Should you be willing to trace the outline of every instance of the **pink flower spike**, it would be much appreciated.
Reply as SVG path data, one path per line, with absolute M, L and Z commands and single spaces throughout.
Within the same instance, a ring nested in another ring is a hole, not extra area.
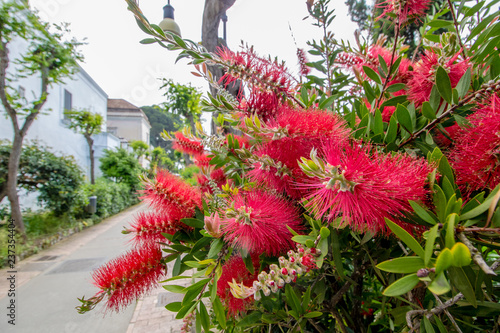
M 396 14 L 398 24 L 402 25 L 413 19 L 420 20 L 421 16 L 425 16 L 425 12 L 429 9 L 429 6 L 431 2 L 430 0 L 387 0 L 377 5 L 378 7 L 383 9 L 383 13 L 378 18 L 382 17 L 390 13 Z
M 174 220 L 191 217 L 194 215 L 196 207 L 202 207 L 200 190 L 193 187 L 179 178 L 173 175 L 166 170 L 158 170 L 155 180 L 145 184 L 145 188 L 142 192 L 144 195 L 140 198 L 150 202 L 151 206 L 167 215 L 169 219 Z
M 122 309 L 141 296 L 157 287 L 159 279 L 164 275 L 164 266 L 161 262 L 162 256 L 162 251 L 155 244 L 149 243 L 141 247 L 130 251 L 123 255 L 110 261 L 93 272 L 92 277 L 94 283 L 100 290 L 95 297 L 103 295 L 107 298 L 106 306 L 108 310 L 114 310 L 117 312 Z
M 171 220 L 165 213 L 145 212 L 140 212 L 136 218 L 135 221 L 127 231 L 134 233 L 134 241 L 136 244 L 148 242 L 165 242 L 165 238 L 161 233 L 174 234 L 180 229 L 191 230 L 192 228 L 187 226 L 179 221 Z
M 300 216 L 298 210 L 289 202 L 284 199 L 262 191 L 252 191 L 250 192 L 240 192 L 234 199 L 234 205 L 227 213 L 223 221 L 223 225 L 224 237 L 233 247 L 244 250 L 250 253 L 255 253 L 259 254 L 264 253 L 271 256 L 275 256 L 285 252 L 294 247 L 294 243 L 291 239 L 293 235 L 288 229 L 287 226 L 296 231 L 302 231 Z

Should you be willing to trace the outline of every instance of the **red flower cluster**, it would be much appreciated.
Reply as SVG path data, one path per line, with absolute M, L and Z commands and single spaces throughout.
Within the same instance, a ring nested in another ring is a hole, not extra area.
M 455 135 L 456 144 L 449 154 L 450 161 L 456 172 L 457 178 L 457 183 L 468 196 L 475 191 L 495 188 L 500 182 L 500 99 L 497 95 L 492 95 L 489 100 L 484 103 L 479 105 L 475 113 L 468 117 L 471 126 L 459 130 Z
M 165 170 L 158 170 L 155 181 L 147 184 L 145 190 L 141 191 L 145 194 L 140 198 L 146 201 L 149 201 L 151 206 L 167 215 L 170 220 L 178 220 L 193 216 L 196 207 L 201 207 L 201 192 L 184 181 Z
M 301 222 L 299 213 L 296 207 L 291 203 L 284 199 L 262 191 L 242 192 L 233 198 L 233 205 L 223 218 L 222 222 L 224 235 L 225 240 L 229 242 L 233 247 L 244 250 L 250 253 L 263 253 L 273 256 L 281 254 L 294 247 L 294 243 L 291 239 L 293 235 L 288 229 L 287 226 L 296 231 L 302 230 Z
M 107 304 L 107 308 L 118 312 L 121 308 L 125 307 L 145 293 L 153 289 L 158 285 L 157 281 L 161 278 L 164 273 L 164 266 L 161 262 L 162 256 L 161 250 L 155 244 L 147 243 L 142 246 L 138 247 L 98 268 L 92 275 L 95 284 L 100 290 L 95 297 L 97 297 L 103 294 L 108 296 Z
M 408 99 L 413 102 L 418 106 L 429 99 L 432 89 L 435 83 L 435 75 L 437 68 L 441 65 L 448 73 L 453 89 L 457 85 L 461 78 L 470 66 L 467 60 L 457 61 L 459 54 L 456 55 L 445 62 L 440 62 L 440 56 L 436 53 L 427 49 L 425 53 L 422 57 L 414 66 L 411 78 L 408 83 L 409 89 Z
M 137 244 L 147 242 L 156 242 L 165 241 L 165 237 L 161 233 L 173 234 L 182 229 L 189 230 L 190 228 L 178 220 L 172 220 L 165 213 L 143 212 L 138 214 L 134 223 L 133 222 L 127 232 L 134 232 L 134 242 Z
M 297 49 L 297 56 L 299 61 L 300 75 L 305 76 L 306 76 L 311 72 L 311 68 L 307 66 L 307 58 L 304 50 L 302 49 Z
M 254 270 L 253 274 L 248 271 L 243 260 L 240 256 L 234 256 L 225 263 L 222 268 L 222 273 L 217 283 L 217 295 L 228 310 L 229 315 L 234 317 L 240 313 L 244 313 L 247 308 L 254 302 L 253 297 L 254 296 L 243 299 L 234 297 L 230 291 L 229 283 L 233 283 L 233 279 L 238 283 L 243 283 L 246 287 L 251 287 L 254 280 L 256 280 L 259 273 L 260 264 L 258 255 L 253 254 L 251 257 Z
M 180 152 L 192 155 L 199 155 L 203 154 L 204 150 L 204 149 L 203 145 L 199 142 L 197 141 L 191 140 L 186 137 L 180 132 L 176 132 L 175 134 L 175 138 L 172 148 Z
M 423 16 L 428 9 L 431 2 L 430 0 L 387 0 L 380 3 L 378 6 L 383 9 L 383 14 L 378 18 L 385 16 L 390 13 L 396 14 L 398 24 L 402 25 L 409 21 L 414 19 L 419 20 Z
M 414 159 L 405 154 L 389 155 L 381 154 L 376 152 L 370 153 L 370 148 L 361 148 L 357 145 L 341 147 L 335 144 L 325 145 L 324 154 L 330 169 L 331 177 L 325 178 L 310 178 L 306 183 L 297 185 L 310 191 L 305 200 L 305 206 L 310 208 L 315 214 L 316 218 L 326 218 L 330 221 L 342 216 L 342 221 L 353 229 L 360 232 L 373 231 L 371 232 L 388 232 L 384 218 L 392 218 L 402 216 L 403 212 L 412 210 L 407 200 L 421 201 L 425 199 L 426 191 L 424 186 L 431 167 L 423 160 Z

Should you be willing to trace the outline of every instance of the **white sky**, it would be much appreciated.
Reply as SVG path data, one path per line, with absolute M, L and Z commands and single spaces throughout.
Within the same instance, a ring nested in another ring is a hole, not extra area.
M 207 86 L 204 80 L 191 75 L 192 67 L 188 66 L 186 60 L 181 60 L 178 64 L 174 64 L 177 53 L 166 50 L 157 44 L 147 45 L 138 44 L 140 40 L 147 37 L 138 27 L 124 0 L 31 0 L 31 5 L 37 9 L 42 19 L 54 23 L 67 22 L 71 24 L 72 35 L 81 40 L 86 39 L 87 45 L 82 46 L 81 50 L 85 58 L 82 66 L 111 98 L 123 98 L 138 106 L 157 104 L 163 102 L 159 78 L 172 78 L 176 83 L 189 84 L 206 92 Z M 314 39 L 318 40 L 322 37 L 320 28 L 312 26 L 312 19 L 302 20 L 308 15 L 305 0 L 238 0 L 228 11 L 227 33 L 228 45 L 233 50 L 237 50 L 241 40 L 253 46 L 260 55 L 270 55 L 286 61 L 292 72 L 297 72 L 296 48 L 288 25 L 290 25 L 298 47 L 308 49 L 306 42 Z M 181 29 L 182 37 L 196 41 L 201 41 L 201 25 L 204 0 L 170 0 L 175 10 L 175 19 Z M 335 6 L 337 17 L 331 26 L 336 38 L 353 40 L 352 36 L 356 25 L 349 20 L 344 0 L 332 0 L 330 5 Z M 163 18 L 163 7 L 168 0 L 140 0 L 140 6 L 147 18 L 153 23 L 159 23 Z M 310 55 L 309 60 L 315 60 Z

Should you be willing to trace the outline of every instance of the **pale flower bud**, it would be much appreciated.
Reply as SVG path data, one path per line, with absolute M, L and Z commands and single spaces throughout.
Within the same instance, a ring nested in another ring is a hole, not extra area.
M 210 216 L 205 216 L 204 220 L 205 224 L 204 230 L 205 229 L 206 230 L 208 234 L 216 238 L 220 238 L 222 236 L 221 225 L 221 220 L 219 216 L 218 212 L 216 212 Z

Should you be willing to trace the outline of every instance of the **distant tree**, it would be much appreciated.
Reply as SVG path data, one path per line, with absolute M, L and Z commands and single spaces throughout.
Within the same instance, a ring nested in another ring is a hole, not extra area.
M 201 109 L 200 102 L 202 93 L 195 88 L 189 85 L 184 85 L 179 83 L 175 83 L 170 79 L 165 79 L 162 86 L 166 91 L 163 95 L 168 99 L 164 104 L 168 112 L 182 116 L 186 125 L 194 129 L 194 125 L 201 115 Z
M 148 156 L 149 154 L 149 145 L 145 142 L 140 140 L 130 141 L 129 146 L 131 147 L 136 158 L 139 160 L 144 156 Z
M 7 195 L 11 205 L 11 213 L 15 224 L 20 233 L 25 237 L 25 229 L 22 217 L 17 189 L 17 177 L 23 142 L 30 127 L 40 113 L 47 100 L 49 93 L 48 88 L 53 84 L 74 73 L 77 67 L 76 61 L 82 57 L 76 52 L 76 47 L 80 44 L 74 40 L 68 40 L 62 37 L 67 30 L 65 27 L 57 27 L 56 33 L 49 33 L 49 24 L 42 23 L 36 15 L 29 9 L 28 0 L 7 0 L 0 3 L 0 98 L 5 112 L 12 123 L 14 135 L 12 142 L 12 149 L 10 153 L 6 186 L 0 195 L 0 201 Z M 26 78 L 29 77 L 39 81 L 40 91 L 29 95 L 34 97 L 29 101 L 18 89 L 18 78 Z M 9 53 L 10 43 L 16 39 L 21 39 L 28 43 L 28 47 L 21 51 L 21 55 L 17 58 L 12 60 Z M 10 68 L 11 63 L 15 64 L 15 68 Z
M 156 147 L 151 151 L 151 156 L 150 173 L 153 174 L 155 169 L 159 168 L 166 169 L 172 171 L 176 170 L 174 161 L 172 161 L 164 149 L 160 147 Z
M 183 119 L 177 114 L 169 113 L 166 108 L 158 105 L 154 105 L 152 106 L 146 106 L 140 107 L 147 116 L 150 122 L 152 127 L 150 131 L 150 144 L 154 147 L 160 146 L 167 150 L 171 150 L 171 143 L 163 140 L 159 135 L 165 130 L 169 132 L 173 132 L 178 130 L 182 127 Z
M 78 133 L 82 134 L 85 138 L 87 142 L 89 150 L 90 166 L 90 172 L 91 184 L 95 184 L 95 168 L 94 151 L 93 147 L 94 141 L 92 137 L 94 135 L 101 133 L 103 124 L 104 124 L 104 119 L 102 115 L 85 110 L 66 110 L 65 113 L 69 121 L 69 128 L 73 130 Z

